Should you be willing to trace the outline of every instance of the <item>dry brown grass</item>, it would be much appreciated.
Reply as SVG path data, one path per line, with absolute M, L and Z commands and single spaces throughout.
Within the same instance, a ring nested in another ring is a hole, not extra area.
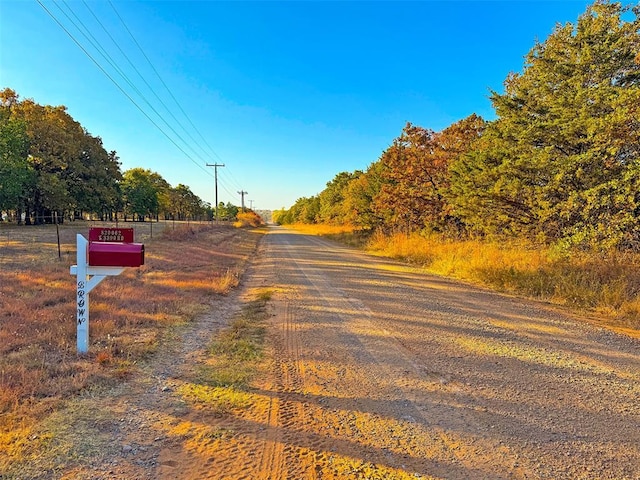
M 366 248 L 369 242 L 372 231 L 349 225 L 336 225 L 314 224 L 294 224 L 287 226 L 303 233 L 322 236 L 347 245 L 358 248 Z
M 301 224 L 286 225 L 287 228 L 292 228 L 305 234 L 325 236 L 342 234 L 347 233 L 352 233 L 358 230 L 354 227 L 349 225 L 339 225 L 317 224 Z
M 60 227 L 62 258 L 58 259 L 55 226 L 21 227 L 0 225 L 0 473 L 7 461 L 25 454 L 47 439 L 29 437 L 38 419 L 59 407 L 64 398 L 97 386 L 112 384 L 133 371 L 138 363 L 154 351 L 167 327 L 186 323 L 206 310 L 214 296 L 227 294 L 238 282 L 246 261 L 254 252 L 261 233 L 224 226 L 156 224 L 137 225 L 136 240 L 145 242 L 145 266 L 127 269 L 122 275 L 105 279 L 90 295 L 90 351 L 85 357 L 76 354 L 75 282 L 68 269 L 75 261 L 75 235 L 78 231 L 86 236 L 89 224 L 82 222 Z

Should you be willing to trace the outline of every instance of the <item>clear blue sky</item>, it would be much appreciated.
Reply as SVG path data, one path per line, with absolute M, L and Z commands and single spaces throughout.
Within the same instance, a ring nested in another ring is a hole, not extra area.
M 171 185 L 186 184 L 205 201 L 214 202 L 213 169 L 205 167 L 205 163 L 225 163 L 219 171 L 219 200 L 240 205 L 240 190 L 247 191 L 247 204 L 259 209 L 289 208 L 299 197 L 318 194 L 338 172 L 368 168 L 398 135 L 407 121 L 437 131 L 475 112 L 490 120 L 495 116 L 488 97 L 490 89 L 500 91 L 509 72 L 523 70 L 523 57 L 537 40 L 544 41 L 557 23 L 575 22 L 590 2 L 580 0 L 371 2 L 305 1 L 271 2 L 68 0 L 62 2 L 40 1 L 163 131 L 164 135 L 110 80 L 35 0 L 0 0 L 0 88 L 9 87 L 41 104 L 61 105 L 92 134 L 102 138 L 106 149 L 118 151 L 123 171 L 137 166 L 159 172 Z

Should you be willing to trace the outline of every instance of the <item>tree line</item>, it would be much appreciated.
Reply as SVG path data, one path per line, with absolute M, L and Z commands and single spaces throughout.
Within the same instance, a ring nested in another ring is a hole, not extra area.
M 455 237 L 504 235 L 568 247 L 607 249 L 640 247 L 640 6 L 631 7 L 603 0 L 589 6 L 575 23 L 558 24 L 545 42 L 537 42 L 526 56 L 522 73 L 511 73 L 504 82 L 504 93 L 490 92 L 497 119 L 489 122 L 474 114 L 437 132 L 408 123 L 397 138 L 366 171 L 340 172 L 318 195 L 298 199 L 291 208 L 274 212 L 274 220 L 283 223 L 348 223 L 368 230 L 437 232 Z
M 107 152 L 100 137 L 92 135 L 71 117 L 64 106 L 42 106 L 30 99 L 21 100 L 14 90 L 6 88 L 0 92 L 0 218 L 22 224 L 38 224 L 82 218 L 88 215 L 104 220 L 124 219 L 141 220 L 148 218 L 182 219 L 213 219 L 214 209 L 191 191 L 189 187 L 181 184 L 173 187 L 159 174 L 146 169 L 136 168 L 121 172 L 119 159 L 115 151 Z M 239 210 L 230 203 L 218 206 L 219 219 L 234 220 Z

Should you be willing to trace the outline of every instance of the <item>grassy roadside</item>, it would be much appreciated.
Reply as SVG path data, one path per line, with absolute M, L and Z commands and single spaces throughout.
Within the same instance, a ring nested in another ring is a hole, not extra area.
M 628 330 L 632 334 L 637 335 L 640 328 L 640 254 L 624 253 L 612 253 L 598 256 L 577 252 L 571 254 L 543 247 L 513 242 L 454 241 L 435 236 L 409 235 L 400 234 L 388 236 L 377 234 L 372 235 L 345 227 L 295 225 L 292 227 L 305 233 L 319 235 L 363 249 L 373 254 L 396 259 L 419 265 L 429 272 L 466 281 L 501 291 L 534 298 L 596 314 L 609 325 Z
M 173 226 L 144 239 L 146 252 L 145 265 L 138 269 L 128 269 L 120 276 L 107 279 L 91 293 L 90 348 L 88 355 L 77 356 L 75 344 L 75 287 L 68 268 L 75 261 L 75 245 L 63 244 L 62 260 L 57 259 L 56 245 L 51 242 L 51 226 L 16 229 L 0 239 L 0 284 L 2 288 L 0 295 L 0 472 L 8 472 L 12 463 L 25 461 L 50 445 L 51 437 L 39 434 L 41 423 L 56 417 L 74 398 L 115 384 L 135 371 L 143 361 L 156 351 L 161 338 L 175 327 L 186 324 L 208 309 L 214 298 L 227 293 L 238 284 L 247 262 L 254 253 L 261 235 L 260 231 L 233 227 L 190 224 Z M 83 230 L 82 226 L 65 226 L 64 238 L 75 240 L 75 230 Z
M 203 364 L 199 365 L 193 382 L 181 385 L 177 391 L 187 402 L 206 405 L 208 410 L 218 414 L 228 413 L 232 409 L 242 408 L 251 404 L 251 398 L 246 390 L 258 370 L 264 356 L 264 345 L 266 330 L 266 321 L 268 317 L 267 304 L 273 294 L 269 289 L 258 292 L 255 298 L 244 305 L 238 315 L 214 337 L 207 350 L 208 356 Z

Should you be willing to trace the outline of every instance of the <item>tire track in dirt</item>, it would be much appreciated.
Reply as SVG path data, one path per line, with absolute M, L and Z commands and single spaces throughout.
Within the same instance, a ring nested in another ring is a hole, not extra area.
M 358 385 L 358 392 L 366 395 L 353 398 L 350 407 L 353 412 L 377 412 L 370 421 L 383 425 L 390 423 L 384 417 L 398 417 L 398 410 L 381 409 L 379 402 L 373 401 L 365 396 L 375 393 L 394 400 L 389 403 L 401 410 L 400 421 L 388 427 L 394 440 L 383 443 L 381 456 L 370 450 L 368 458 L 375 459 L 396 468 L 407 469 L 417 472 L 427 470 L 435 474 L 452 475 L 456 469 L 451 466 L 459 462 L 468 464 L 457 475 L 482 477 L 482 470 L 477 470 L 473 465 L 484 463 L 484 469 L 490 470 L 495 463 L 495 457 L 490 461 L 483 460 L 480 455 L 475 455 L 472 461 L 455 453 L 449 446 L 456 444 L 441 429 L 429 435 L 420 426 L 431 424 L 404 390 L 400 382 L 394 381 L 384 390 L 381 386 L 390 379 L 396 379 L 410 368 L 415 375 L 423 376 L 424 369 L 419 366 L 417 358 L 398 340 L 392 332 L 376 324 L 377 319 L 372 311 L 359 299 L 351 297 L 328 280 L 321 270 L 310 269 L 309 264 L 292 259 L 313 289 L 305 296 L 313 298 L 327 311 L 335 311 L 345 328 L 338 331 L 346 344 L 345 353 L 354 356 L 353 366 L 348 376 L 345 371 L 336 381 L 337 390 L 344 392 L 354 392 L 354 385 Z M 420 444 L 428 439 L 430 454 L 426 456 L 423 446 L 410 441 L 404 441 L 399 449 L 395 440 L 399 433 L 420 438 Z M 360 437 L 358 443 L 373 445 L 380 442 L 380 438 L 367 438 L 363 431 L 352 429 L 347 435 Z M 327 252 L 327 244 L 315 238 L 306 240 Z M 429 372 L 430 377 L 442 386 L 448 382 L 440 375 Z M 398 463 L 393 454 L 394 450 L 403 457 L 402 463 Z M 469 418 L 459 422 L 461 426 L 468 428 Z M 425 460 L 430 456 L 434 457 L 429 463 Z M 451 418 L 446 418 L 447 423 L 451 425 Z M 497 474 L 494 478 L 507 478 Z M 360 365 L 368 365 L 365 371 Z M 394 365 L 401 365 L 399 371 Z
M 272 385 L 267 386 L 265 390 L 271 390 L 273 394 L 269 416 L 269 426 L 267 430 L 263 465 L 260 471 L 261 478 L 302 478 L 305 468 L 300 465 L 297 459 L 304 457 L 306 452 L 302 452 L 296 447 L 295 432 L 296 425 L 300 424 L 305 414 L 302 404 L 298 400 L 304 386 L 304 373 L 301 358 L 301 338 L 289 292 L 285 291 L 281 294 L 276 296 L 273 301 L 274 315 L 273 321 L 274 331 L 272 338 L 274 367 Z
M 335 324 L 330 329 L 334 335 L 326 339 L 334 345 L 342 345 L 340 352 L 331 351 L 333 358 L 349 358 L 350 368 L 341 367 L 331 382 L 333 392 L 350 393 L 348 412 L 339 407 L 341 401 L 336 402 L 325 388 L 327 383 L 305 384 L 301 371 L 305 362 L 301 360 L 300 326 L 291 311 L 292 299 L 280 300 L 281 312 L 275 316 L 280 318 L 282 335 L 279 341 L 282 347 L 275 350 L 276 368 L 283 382 L 279 386 L 278 421 L 284 432 L 282 439 L 287 445 L 282 452 L 287 458 L 285 462 L 290 468 L 287 476 L 274 475 L 270 478 L 302 478 L 297 476 L 312 473 L 326 476 L 334 455 L 346 456 L 377 461 L 392 468 L 407 468 L 411 452 L 405 444 L 400 452 L 404 463 L 399 463 L 391 452 L 400 450 L 395 439 L 377 448 L 378 441 L 357 425 L 355 412 L 373 412 L 380 407 L 379 401 L 372 401 L 366 397 L 374 392 L 392 399 L 397 390 L 396 384 L 382 392 L 383 379 L 395 376 L 377 357 L 390 346 L 388 341 L 378 346 L 363 341 L 358 334 L 349 331 L 357 322 L 352 317 L 360 317 L 365 324 L 355 328 L 361 331 L 371 330 L 372 312 L 361 302 L 348 296 L 334 287 L 318 272 L 309 269 L 309 265 L 292 257 L 288 244 L 284 242 L 287 248 L 280 252 L 280 262 L 294 265 L 287 274 L 289 279 L 296 278 L 296 287 L 305 286 L 298 297 L 314 299 L 311 308 L 325 312 L 335 312 Z M 407 398 L 394 402 L 403 409 L 405 423 L 419 424 L 423 419 L 418 409 Z M 367 421 L 391 429 L 403 428 L 386 420 L 383 413 L 370 416 Z M 443 452 L 447 452 L 445 442 L 436 435 L 430 440 Z M 319 407 L 310 404 L 309 391 L 320 392 Z M 364 462 L 355 460 L 351 472 Z M 424 463 L 414 445 L 419 464 Z M 366 372 L 356 365 L 370 365 Z M 358 385 L 358 393 L 364 393 L 361 397 L 354 392 L 354 385 Z M 450 462 L 453 458 L 445 453 L 445 460 Z M 438 470 L 437 462 L 433 462 L 432 469 Z M 308 306 L 302 302 L 300 313 Z M 333 434 L 327 435 L 323 432 L 333 429 Z M 338 478 L 346 472 L 338 470 Z M 303 458 L 312 460 L 305 465 Z M 416 465 L 416 472 L 424 465 Z M 277 455 L 274 449 L 268 455 Z M 353 325 L 345 329 L 346 323 Z
M 295 355 L 292 362 L 290 353 L 291 349 L 289 343 L 293 337 L 290 332 L 291 326 L 291 317 L 288 302 L 276 309 L 275 318 L 283 318 L 280 335 L 284 341 L 274 346 L 274 380 L 272 384 L 266 386 L 265 390 L 274 392 L 269 401 L 269 408 L 267 414 L 267 425 L 264 437 L 264 447 L 259 471 L 262 478 L 282 478 L 285 466 L 284 457 L 284 447 L 281 436 L 280 426 L 283 422 L 283 418 L 286 414 L 283 404 L 283 397 L 287 391 L 291 391 L 292 377 L 296 370 L 295 363 Z

